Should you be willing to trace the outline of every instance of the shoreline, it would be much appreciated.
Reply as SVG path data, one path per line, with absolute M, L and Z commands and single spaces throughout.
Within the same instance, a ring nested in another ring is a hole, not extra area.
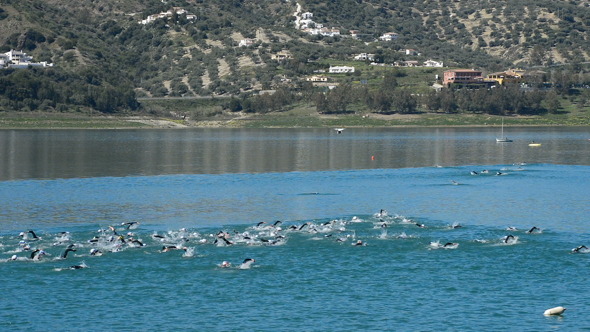
M 381 115 L 383 114 L 359 115 L 313 115 L 299 116 L 280 114 L 267 114 L 263 116 L 255 114 L 241 115 L 230 118 L 190 119 L 143 115 L 128 115 L 112 116 L 71 114 L 35 113 L 0 113 L 0 130 L 37 129 L 184 129 L 207 128 L 293 128 L 331 128 L 335 127 L 358 128 L 382 128 L 465 127 L 500 127 L 502 118 L 504 119 L 504 127 L 590 127 L 590 118 L 563 115 L 525 116 L 506 116 L 471 114 L 447 114 L 433 113 Z

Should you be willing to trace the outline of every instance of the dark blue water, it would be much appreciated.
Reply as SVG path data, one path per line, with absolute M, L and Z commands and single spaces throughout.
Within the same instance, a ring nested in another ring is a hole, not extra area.
M 15 331 L 158 330 L 181 331 L 343 331 L 366 330 L 395 331 L 471 331 L 475 330 L 564 331 L 590 330 L 588 269 L 590 254 L 570 252 L 579 245 L 590 245 L 588 226 L 590 174 L 582 131 L 547 135 L 540 150 L 525 145 L 487 146 L 489 139 L 454 132 L 448 136 L 432 135 L 432 142 L 445 150 L 443 167 L 433 167 L 431 150 L 399 150 L 396 155 L 407 155 L 409 160 L 426 160 L 430 166 L 395 168 L 368 167 L 303 171 L 273 171 L 203 174 L 174 172 L 155 175 L 101 176 L 80 175 L 43 179 L 16 179 L 0 182 L 0 272 L 1 278 L 0 330 Z M 478 156 L 476 145 L 495 151 L 517 149 L 524 151 L 511 160 L 528 164 L 463 162 L 506 156 L 506 152 Z M 544 317 L 543 310 L 560 305 L 568 308 L 562 317 Z M 392 133 L 383 140 L 364 131 L 359 141 L 396 142 Z M 565 155 L 550 146 L 566 146 L 566 140 L 579 147 Z M 256 260 L 250 269 L 237 268 L 246 257 Z M 333 143 L 340 150 L 341 136 L 316 141 Z M 305 152 L 315 146 L 306 132 L 295 134 L 306 136 Z M 35 167 L 48 175 L 57 163 Z M 122 223 L 139 221 L 138 228 L 126 230 Z M 38 259 L 29 258 L 36 248 L 47 253 Z M 65 260 L 59 258 L 69 244 L 75 244 Z M 216 235 L 225 230 L 230 246 Z M 90 256 L 90 249 L 101 249 L 103 256 Z M 270 135 L 268 146 L 277 145 L 276 135 Z M 231 268 L 218 267 L 223 260 L 233 263 Z M 523 132 L 511 136 L 545 136 Z M 177 250 L 161 251 L 164 246 L 176 246 Z M 353 163 L 356 153 L 344 154 Z M 82 156 L 77 165 L 90 165 Z M 281 219 L 280 229 L 269 226 Z M 535 225 L 541 232 L 528 232 Z M 41 239 L 33 239 L 30 229 Z M 505 242 L 508 234 L 516 239 Z M 383 156 L 367 149 L 370 155 Z M 365 246 L 352 245 L 360 240 Z

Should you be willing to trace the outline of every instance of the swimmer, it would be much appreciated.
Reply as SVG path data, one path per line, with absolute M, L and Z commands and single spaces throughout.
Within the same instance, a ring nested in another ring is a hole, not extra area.
M 126 230 L 135 229 L 138 227 L 139 223 L 134 221 L 132 222 L 123 223 L 121 224 L 123 227 L 124 225 Z
M 503 243 L 507 244 L 511 244 L 516 243 L 517 239 L 517 238 L 510 234 L 510 235 L 505 236 L 503 240 Z
M 471 171 L 470 174 L 473 175 L 478 175 L 478 172 L 475 171 Z
M 356 242 L 351 245 L 356 246 L 365 246 L 367 245 L 360 240 L 357 240 Z
M 231 267 L 231 263 L 227 261 L 224 261 L 218 265 L 218 267 L 223 268 L 227 268 Z
M 100 237 L 96 236 L 95 236 L 90 240 L 87 241 L 90 243 L 97 243 L 100 239 Z
M 101 250 L 94 248 L 92 249 L 91 249 L 89 254 L 92 256 L 101 256 L 103 254 Z
M 70 270 L 74 270 L 83 269 L 89 267 L 84 263 L 77 265 L 73 265 L 69 267 Z
M 108 226 L 108 228 L 112 231 L 114 235 L 119 235 L 116 231 L 115 227 L 113 226 Z
M 535 233 L 540 233 L 541 231 L 541 229 L 535 226 L 533 227 L 526 232 L 526 233 L 530 234 Z
M 64 252 L 60 255 L 61 260 L 62 259 L 66 259 L 69 252 L 76 252 L 76 249 L 73 249 L 74 245 L 75 244 L 71 244 L 69 245 L 68 245 Z
M 571 252 L 574 253 L 586 253 L 590 252 L 590 251 L 584 244 L 573 249 L 572 250 Z
M 243 262 L 244 263 L 240 264 L 239 269 L 250 269 L 252 264 L 255 262 L 255 259 L 250 258 L 246 258 Z
M 182 249 L 175 246 L 163 246 L 161 250 L 161 252 L 167 252 L 173 250 L 177 250 Z
M 133 246 L 140 247 L 142 247 L 146 245 L 140 241 L 136 239 L 131 239 L 130 242 Z
M 47 255 L 47 254 L 44 250 L 38 249 L 37 249 L 33 251 L 30 256 L 30 259 L 35 260 L 40 260 L 41 257 Z
M 18 236 L 24 239 L 33 240 L 38 240 L 40 239 L 33 230 L 30 230 L 26 232 L 21 232 Z M 29 239 L 27 234 L 29 234 L 33 237 L 30 239 Z
M 233 245 L 233 242 L 230 241 L 224 237 L 217 237 L 219 238 L 215 239 L 214 244 L 218 246 L 226 246 Z M 221 240 L 223 241 L 218 241 Z

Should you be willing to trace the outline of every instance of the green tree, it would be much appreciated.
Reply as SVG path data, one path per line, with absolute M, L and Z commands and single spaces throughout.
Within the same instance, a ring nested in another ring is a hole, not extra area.
M 404 89 L 400 89 L 394 91 L 393 95 L 392 106 L 397 112 L 407 114 L 411 113 L 415 113 L 417 109 L 417 102 L 416 98 L 412 95 L 410 91 Z
M 560 103 L 558 94 L 554 91 L 550 91 L 547 95 L 545 100 L 547 109 L 550 113 L 556 113 L 561 106 L 561 103 Z

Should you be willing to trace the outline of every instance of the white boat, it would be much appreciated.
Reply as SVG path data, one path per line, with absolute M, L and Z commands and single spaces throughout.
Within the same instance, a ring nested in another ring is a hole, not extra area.
M 512 140 L 507 138 L 508 137 L 504 136 L 503 127 L 503 117 L 502 119 L 501 133 L 500 137 L 497 137 L 496 140 L 497 143 L 501 143 L 512 142 Z

